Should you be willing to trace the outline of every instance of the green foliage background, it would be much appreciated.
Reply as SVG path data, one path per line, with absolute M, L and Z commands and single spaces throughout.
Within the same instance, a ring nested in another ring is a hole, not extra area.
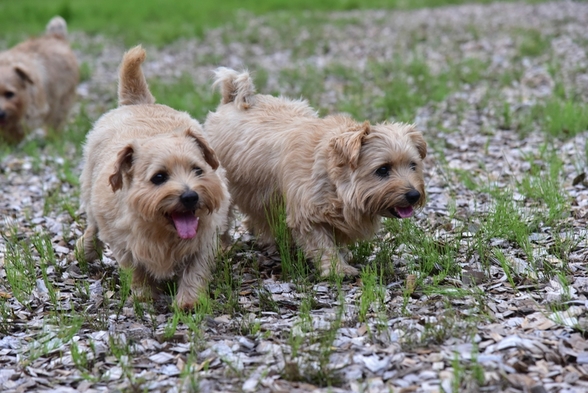
M 0 35 L 13 43 L 21 39 L 23 34 L 33 35 L 40 33 L 47 22 L 53 15 L 60 15 L 66 19 L 70 29 L 105 34 L 124 39 L 126 45 L 131 45 L 138 42 L 162 45 L 183 37 L 201 36 L 206 29 L 219 26 L 237 19 L 243 10 L 255 14 L 261 14 L 269 12 L 289 12 L 294 17 L 302 12 L 386 8 L 405 9 L 467 3 L 467 0 L 293 0 L 224 0 L 220 1 L 209 0 L 19 0 L 0 0 Z M 477 3 L 489 3 L 491 0 L 478 0 Z

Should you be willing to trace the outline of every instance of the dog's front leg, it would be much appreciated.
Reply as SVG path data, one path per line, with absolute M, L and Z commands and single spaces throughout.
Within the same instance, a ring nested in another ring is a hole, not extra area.
M 214 256 L 197 255 L 187 265 L 179 277 L 178 287 L 175 302 L 179 309 L 188 310 L 193 308 L 197 302 L 199 296 L 207 292 L 209 282 L 211 277 L 212 263 Z
M 102 253 L 103 247 L 103 243 L 99 240 L 98 236 L 98 230 L 96 224 L 91 223 L 89 219 L 88 225 L 86 230 L 82 236 L 76 242 L 76 251 L 78 259 L 82 258 L 87 264 L 96 260 L 101 260 Z
M 358 270 L 347 263 L 346 258 L 346 253 L 340 251 L 335 241 L 333 234 L 329 232 L 327 228 L 315 228 L 315 230 L 304 233 L 297 233 L 293 231 L 298 244 L 303 250 L 307 258 L 311 258 L 317 265 L 322 277 L 330 276 L 330 274 L 354 276 L 359 274 Z
M 123 267 L 132 268 L 132 274 L 131 287 L 134 298 L 140 301 L 149 301 L 153 300 L 157 297 L 157 293 L 156 289 L 157 283 L 142 264 L 135 264 L 133 267 L 132 263 L 119 262 Z

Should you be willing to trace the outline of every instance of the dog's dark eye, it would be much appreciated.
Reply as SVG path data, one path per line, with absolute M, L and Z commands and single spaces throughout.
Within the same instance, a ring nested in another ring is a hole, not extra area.
M 203 170 L 199 167 L 194 167 L 193 170 L 195 172 L 196 176 L 199 176 L 203 174 Z
M 414 171 L 416 171 L 417 167 L 416 161 L 415 163 L 414 161 L 410 163 L 410 168 Z
M 160 185 L 164 183 L 168 180 L 168 174 L 164 172 L 160 172 L 156 174 L 149 180 L 154 184 L 157 185 Z
M 7 99 L 10 99 L 14 97 L 15 93 L 11 91 L 8 91 L 4 93 L 4 97 Z
M 383 178 L 386 177 L 388 177 L 390 173 L 390 166 L 388 165 L 384 165 L 380 167 L 375 171 L 375 174 Z

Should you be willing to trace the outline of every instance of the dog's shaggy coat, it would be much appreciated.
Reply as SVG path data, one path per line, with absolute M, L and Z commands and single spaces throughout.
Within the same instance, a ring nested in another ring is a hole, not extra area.
M 133 268 L 132 289 L 137 296 L 149 297 L 158 281 L 174 277 L 178 278 L 177 305 L 182 308 L 192 308 L 199 295 L 206 290 L 217 251 L 218 234 L 227 230 L 228 222 L 229 196 L 221 169 L 215 154 L 203 136 L 200 124 L 187 114 L 156 103 L 149 90 L 141 68 L 146 52 L 140 47 L 135 47 L 125 54 L 120 70 L 119 93 L 119 107 L 102 116 L 88 135 L 84 151 L 85 163 L 81 177 L 81 192 L 82 209 L 87 213 L 87 228 L 77 247 L 90 260 L 97 258 L 104 242 L 109 245 L 118 263 L 124 267 Z
M 45 35 L 27 40 L 6 51 L 0 53 L 0 134 L 4 140 L 13 143 L 21 141 L 29 130 L 45 126 L 58 130 L 63 126 L 76 97 L 76 87 L 79 81 L 79 69 L 77 60 L 67 41 L 67 26 L 62 17 L 54 17 L 47 25 Z
M 262 242 L 270 244 L 274 241 L 270 215 L 277 205 L 285 205 L 287 223 L 295 240 L 307 257 L 316 261 L 322 276 L 332 273 L 355 275 L 358 270 L 347 263 L 348 252 L 345 246 L 351 242 L 372 237 L 379 228 L 381 217 L 411 217 L 414 208 L 423 205 L 425 198 L 422 160 L 426 157 L 427 145 L 421 134 L 412 125 L 393 123 L 371 125 L 367 122 L 359 123 L 346 116 L 338 115 L 322 118 L 304 101 L 266 95 L 256 95 L 254 86 L 248 72 L 241 73 L 225 68 L 218 68 L 214 85 L 220 88 L 222 95 L 221 103 L 215 112 L 208 115 L 204 128 L 208 139 L 225 167 L 233 201 L 246 216 L 246 225 Z

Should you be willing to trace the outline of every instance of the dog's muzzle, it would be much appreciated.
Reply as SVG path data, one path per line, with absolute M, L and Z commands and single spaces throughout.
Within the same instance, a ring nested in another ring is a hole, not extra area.
M 404 196 L 407 203 L 407 206 L 394 206 L 388 210 L 391 215 L 397 218 L 408 218 L 412 216 L 414 212 L 413 206 L 418 203 L 421 198 L 421 193 L 413 188 L 412 190 L 408 191 Z
M 180 201 L 184 207 L 188 210 L 195 210 L 197 204 L 199 200 L 199 194 L 192 190 L 191 190 L 184 192 L 180 197 Z

